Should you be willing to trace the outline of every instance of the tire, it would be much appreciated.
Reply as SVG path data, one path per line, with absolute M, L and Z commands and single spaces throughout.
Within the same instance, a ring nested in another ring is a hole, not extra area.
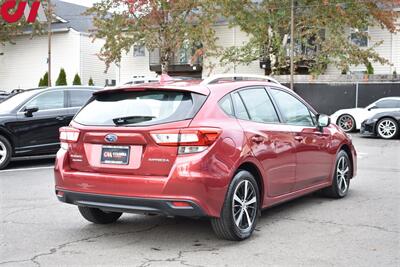
M 82 216 L 87 220 L 93 223 L 98 224 L 110 224 L 115 222 L 121 217 L 122 213 L 120 212 L 105 212 L 101 210 L 96 208 L 84 207 L 79 206 L 78 208 Z
M 9 141 L 4 137 L 0 135 L 0 170 L 3 169 L 5 169 L 8 165 L 11 159 L 12 155 L 12 147 Z
M 352 164 L 347 153 L 343 149 L 337 154 L 335 166 L 335 170 L 332 181 L 332 185 L 322 190 L 322 194 L 325 196 L 338 199 L 345 197 L 348 193 L 350 185 L 350 180 L 352 172 Z
M 355 131 L 356 127 L 356 122 L 354 118 L 354 117 L 349 114 L 344 114 L 340 116 L 339 116 L 336 124 L 345 132 L 351 132 Z
M 260 194 L 258 185 L 254 177 L 250 172 L 243 170 L 239 170 L 234 177 L 228 189 L 222 210 L 220 218 L 212 218 L 211 223 L 214 231 L 219 238 L 234 241 L 240 241 L 249 238 L 255 229 L 260 213 Z M 244 192 L 247 185 L 247 196 L 245 197 Z M 247 199 L 247 203 L 243 204 L 241 203 L 244 199 Z M 238 225 L 235 221 L 235 217 L 238 222 Z M 237 201 L 238 197 L 241 202 Z
M 390 118 L 382 118 L 377 124 L 376 128 L 376 132 L 378 136 L 384 139 L 392 139 L 398 136 L 399 134 L 399 127 L 398 123 L 394 120 Z

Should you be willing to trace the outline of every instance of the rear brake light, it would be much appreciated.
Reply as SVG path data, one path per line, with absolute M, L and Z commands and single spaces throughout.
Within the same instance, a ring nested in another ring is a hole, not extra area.
M 165 146 L 178 146 L 178 153 L 181 154 L 197 153 L 205 150 L 216 141 L 220 134 L 222 130 L 215 128 L 201 128 L 199 129 L 181 129 L 158 131 L 152 132 L 151 135 L 154 140 L 158 145 Z
M 59 138 L 61 143 L 75 143 L 77 142 L 79 138 L 80 132 L 79 130 L 71 127 L 63 127 L 59 129 L 60 134 Z

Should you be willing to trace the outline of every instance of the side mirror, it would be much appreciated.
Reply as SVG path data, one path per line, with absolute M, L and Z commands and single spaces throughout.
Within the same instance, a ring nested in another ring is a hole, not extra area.
M 36 107 L 29 107 L 25 108 L 24 113 L 25 111 L 25 116 L 27 117 L 31 117 L 34 115 L 32 114 L 39 111 L 39 108 L 35 106 Z
M 368 111 L 370 111 L 377 108 L 376 106 L 372 106 L 368 108 Z
M 328 127 L 330 125 L 331 121 L 329 116 L 324 114 L 318 114 L 317 117 L 317 127 L 321 130 L 323 129 L 321 128 Z

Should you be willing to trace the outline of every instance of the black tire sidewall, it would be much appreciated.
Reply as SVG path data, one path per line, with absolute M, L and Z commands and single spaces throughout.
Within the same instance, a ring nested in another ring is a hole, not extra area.
M 229 187 L 226 199 L 226 202 L 224 206 L 224 212 L 223 216 L 228 217 L 223 219 L 229 219 L 229 224 L 235 235 L 240 239 L 246 239 L 251 235 L 255 228 L 260 214 L 260 196 L 259 187 L 254 177 L 250 172 L 243 170 L 239 170 L 234 177 Z M 252 226 L 249 230 L 245 231 L 238 228 L 235 223 L 232 212 L 232 203 L 234 195 L 235 190 L 239 183 L 247 179 L 253 186 L 256 192 L 257 204 L 257 213 L 254 221 Z
M 0 142 L 3 143 L 6 148 L 7 152 L 7 154 L 6 158 L 4 162 L 0 164 L 0 170 L 6 168 L 9 163 L 11 159 L 12 155 L 12 147 L 10 143 L 7 138 L 3 137 L 5 136 L 0 135 Z
M 384 118 L 380 120 L 379 120 L 377 124 L 376 125 L 376 132 L 377 136 L 378 136 L 383 139 L 391 139 L 396 138 L 399 134 L 399 124 L 394 120 L 390 118 Z M 394 123 L 395 127 L 396 125 L 396 130 L 395 134 L 391 137 L 389 138 L 385 137 L 380 134 L 378 128 L 379 130 L 379 125 L 384 121 L 386 120 L 389 120 Z
M 339 198 L 343 198 L 344 197 L 348 194 L 350 185 L 350 178 L 353 170 L 352 169 L 352 164 L 348 155 L 345 151 L 341 150 L 337 155 L 336 159 L 334 172 L 332 184 L 333 189 L 335 193 Z M 345 157 L 349 167 L 349 170 L 350 174 L 349 179 L 346 180 L 348 184 L 348 187 L 345 193 L 343 194 L 340 193 L 338 181 L 337 176 L 337 169 L 339 162 L 339 160 L 343 157 Z

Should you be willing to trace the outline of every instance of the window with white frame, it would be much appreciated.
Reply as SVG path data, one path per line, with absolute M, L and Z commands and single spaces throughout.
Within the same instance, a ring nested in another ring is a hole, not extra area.
M 144 57 L 145 55 L 145 47 L 142 45 L 134 45 L 133 50 L 133 56 L 136 57 Z
M 350 36 L 350 38 L 352 42 L 360 47 L 368 47 L 368 27 L 364 27 L 366 28 L 357 29 L 355 28 L 351 29 Z

